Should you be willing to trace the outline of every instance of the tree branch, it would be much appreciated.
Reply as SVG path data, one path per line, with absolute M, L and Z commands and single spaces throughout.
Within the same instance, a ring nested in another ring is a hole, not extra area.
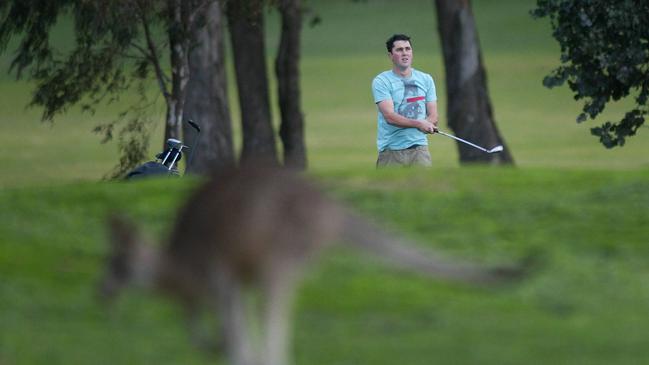
M 154 67 L 154 68 L 160 91 L 168 102 L 171 96 L 167 88 L 166 81 L 168 78 L 164 73 L 161 66 L 156 46 L 151 33 L 148 20 L 146 16 L 146 12 L 143 8 L 140 1 L 138 2 L 139 8 L 139 15 L 142 23 L 148 50 L 148 52 L 144 52 L 150 59 Z

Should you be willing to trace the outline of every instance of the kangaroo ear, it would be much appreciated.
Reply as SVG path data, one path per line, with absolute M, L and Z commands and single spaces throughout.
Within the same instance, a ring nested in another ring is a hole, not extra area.
M 111 245 L 117 249 L 127 249 L 135 244 L 138 240 L 139 232 L 134 222 L 121 213 L 111 213 L 108 217 L 107 222 L 109 237 Z

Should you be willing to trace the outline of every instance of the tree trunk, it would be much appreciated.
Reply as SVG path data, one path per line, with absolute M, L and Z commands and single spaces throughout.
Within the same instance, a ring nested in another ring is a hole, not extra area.
M 500 153 L 488 154 L 467 145 L 458 142 L 458 147 L 461 163 L 479 162 L 497 164 L 513 164 L 513 159 L 500 134 L 495 123 L 486 82 L 486 74 L 483 63 L 475 21 L 472 13 L 470 0 L 435 0 L 439 30 L 443 51 L 446 76 L 447 94 L 447 109 L 449 125 L 456 135 L 482 146 L 489 148 L 499 144 L 505 146 L 504 151 Z
M 278 165 L 274 134 L 271 119 L 264 39 L 263 13 L 264 9 L 263 0 L 256 0 L 244 1 L 236 0 L 227 2 L 226 11 L 234 57 L 236 77 L 237 81 L 242 123 L 243 141 L 241 157 L 242 162 L 252 160 L 273 165 Z
M 301 109 L 300 78 L 299 70 L 300 54 L 300 39 L 302 23 L 302 15 L 301 0 L 280 0 L 278 4 L 282 23 L 280 44 L 275 64 L 278 86 L 278 92 L 281 116 L 280 134 L 283 145 L 284 166 L 303 171 L 307 165 L 306 149 L 304 141 L 304 118 Z
M 193 155 L 192 161 L 187 161 L 187 172 L 204 174 L 213 169 L 217 169 L 235 164 L 235 160 L 232 139 L 231 119 L 227 93 L 227 81 L 225 69 L 224 29 L 224 20 L 219 0 L 212 0 L 200 15 L 203 19 L 198 22 L 199 27 L 195 31 L 189 59 L 190 78 L 187 88 L 184 116 L 185 120 L 192 120 L 200 126 L 201 130 L 200 142 L 196 138 L 196 131 L 186 123 L 183 126 L 184 143 L 190 145 L 189 155 Z
M 167 99 L 167 107 L 165 137 L 165 141 L 169 138 L 180 139 L 182 127 L 181 125 L 183 113 L 187 83 L 189 79 L 189 64 L 188 59 L 189 37 L 187 37 L 187 26 L 190 22 L 189 15 L 189 11 L 187 3 L 183 4 L 183 0 L 168 0 L 167 4 L 169 15 L 167 28 L 170 50 L 171 74 L 171 88 L 170 95 Z

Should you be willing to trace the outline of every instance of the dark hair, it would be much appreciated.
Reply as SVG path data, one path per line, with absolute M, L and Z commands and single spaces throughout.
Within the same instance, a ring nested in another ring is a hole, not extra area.
M 391 52 L 394 46 L 394 42 L 397 41 L 407 41 L 411 43 L 412 46 L 412 42 L 410 41 L 410 37 L 404 34 L 394 34 L 386 41 L 386 45 L 388 52 Z

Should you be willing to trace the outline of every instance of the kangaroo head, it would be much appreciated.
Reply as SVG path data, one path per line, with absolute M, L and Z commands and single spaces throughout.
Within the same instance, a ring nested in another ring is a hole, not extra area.
M 158 261 L 158 251 L 139 231 L 134 222 L 120 215 L 112 214 L 107 221 L 110 250 L 107 258 L 105 272 L 99 287 L 99 294 L 106 300 L 111 300 L 117 297 L 122 289 L 132 285 L 141 286 L 147 286 L 153 281 Z

